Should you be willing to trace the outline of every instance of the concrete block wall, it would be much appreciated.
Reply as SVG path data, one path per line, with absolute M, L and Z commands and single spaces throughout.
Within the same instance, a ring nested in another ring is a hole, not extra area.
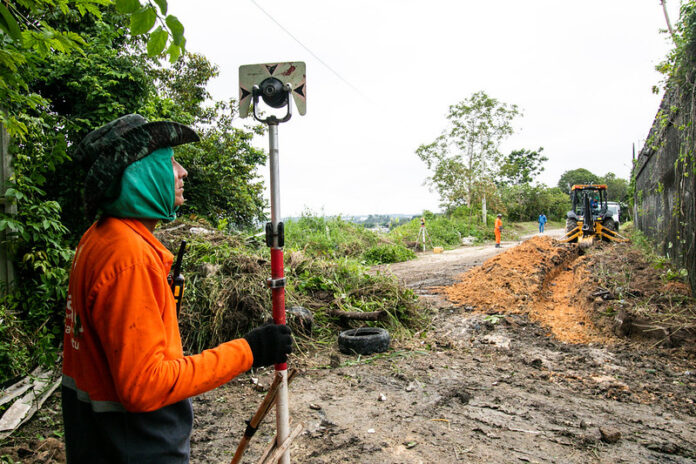
M 693 139 L 689 140 L 689 134 L 696 134 L 696 130 L 692 131 L 685 129 L 693 118 L 692 114 L 693 96 L 684 95 L 678 90 L 671 90 L 666 93 L 649 134 L 648 140 L 635 161 L 633 172 L 635 179 L 634 206 L 634 219 L 636 227 L 640 230 L 656 244 L 658 253 L 667 257 L 677 266 L 688 270 L 692 291 L 696 292 L 696 252 L 695 248 L 696 220 L 696 176 L 694 158 L 695 145 Z

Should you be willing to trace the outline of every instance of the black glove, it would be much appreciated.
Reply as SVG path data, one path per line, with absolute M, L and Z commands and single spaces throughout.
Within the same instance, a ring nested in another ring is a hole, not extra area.
M 273 325 L 265 325 L 252 330 L 244 336 L 250 347 L 253 355 L 253 367 L 255 368 L 280 363 L 285 363 L 287 360 L 287 355 L 292 352 L 292 341 L 291 330 L 285 325 Z

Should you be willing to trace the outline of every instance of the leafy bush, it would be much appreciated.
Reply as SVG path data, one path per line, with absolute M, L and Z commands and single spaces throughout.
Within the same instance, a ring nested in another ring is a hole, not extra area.
M 418 298 L 412 290 L 405 288 L 393 275 L 369 272 L 369 268 L 354 259 L 344 258 L 333 261 L 322 259 L 313 259 L 300 252 L 296 252 L 289 255 L 286 262 L 290 276 L 287 294 L 290 299 L 311 310 L 314 314 L 317 338 L 321 341 L 332 339 L 338 331 L 346 327 L 345 321 L 341 321 L 332 310 L 337 311 L 365 312 L 382 311 L 388 316 L 384 320 L 367 324 L 387 327 L 394 333 L 421 328 L 426 324 L 428 316 L 418 305 Z M 359 321 L 355 324 L 365 325 L 365 321 Z
M 28 125 L 28 134 L 38 136 L 23 147 L 23 152 L 14 152 L 14 165 L 15 173 L 11 179 L 12 186 L 5 191 L 5 202 L 16 207 L 17 213 L 0 213 L 0 231 L 9 239 L 6 246 L 8 254 L 14 265 L 15 281 L 7 288 L 0 304 L 10 327 L 0 333 L 0 360 L 12 359 L 16 355 L 18 359 L 26 361 L 21 370 L 13 360 L 8 366 L 2 365 L 0 377 L 25 374 L 38 363 L 50 366 L 55 360 L 61 338 L 70 261 L 73 253 L 67 245 L 68 230 L 62 223 L 60 218 L 61 208 L 56 201 L 45 200 L 46 195 L 41 187 L 65 152 L 59 149 L 59 156 L 53 151 L 52 140 L 42 140 L 37 133 L 41 131 L 41 126 L 33 122 Z M 15 347 L 16 338 L 20 338 L 24 341 Z
M 540 213 L 545 213 L 549 220 L 560 220 L 565 218 L 567 212 L 571 206 L 569 196 L 558 188 L 548 188 L 542 185 L 533 186 L 528 184 L 520 184 L 511 186 L 501 189 L 501 196 L 507 208 L 507 217 L 512 221 L 536 221 Z
M 380 243 L 380 238 L 376 233 L 369 231 L 363 226 L 344 221 L 341 217 L 330 218 L 314 215 L 310 212 L 305 212 L 299 219 L 285 221 L 285 246 L 290 249 L 297 250 L 302 250 L 307 254 L 313 256 L 321 256 L 331 258 L 348 257 L 359 257 L 367 249 Z
M 11 310 L 9 310 L 5 304 L 0 304 L 0 367 L 0 384 L 4 383 L 18 376 L 24 375 L 27 371 L 27 367 L 31 364 L 30 342 L 22 327 L 22 323 Z
M 372 247 L 365 251 L 362 256 L 365 261 L 370 264 L 383 264 L 401 262 L 410 260 L 416 257 L 415 253 L 401 244 L 381 244 Z

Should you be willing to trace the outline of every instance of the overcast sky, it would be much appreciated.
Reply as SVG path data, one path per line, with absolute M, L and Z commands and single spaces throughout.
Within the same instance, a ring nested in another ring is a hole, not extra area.
M 587 0 L 580 2 L 549 0 L 427 0 L 295 0 L 169 0 L 169 12 L 179 17 L 186 29 L 187 50 L 203 54 L 220 68 L 220 75 L 208 87 L 215 99 L 238 98 L 239 65 L 303 60 L 307 67 L 307 113 L 279 126 L 281 209 L 282 216 L 298 215 L 304 210 L 327 215 L 385 214 L 390 213 L 417 214 L 424 210 L 439 211 L 439 198 L 423 184 L 429 172 L 414 153 L 419 145 L 432 142 L 445 128 L 448 107 L 481 90 L 505 103 L 517 104 L 524 114 L 515 121 L 516 132 L 502 146 L 503 154 L 519 148 L 536 149 L 541 146 L 549 160 L 538 180 L 553 187 L 564 171 L 583 167 L 600 176 L 610 172 L 629 179 L 633 143 L 640 151 L 662 97 L 651 92 L 663 77 L 654 70 L 671 48 L 659 0 Z M 670 0 L 668 10 L 673 24 L 678 20 L 678 0 Z M 255 144 L 268 150 L 268 137 L 258 137 Z M 267 168 L 259 172 L 268 180 Z

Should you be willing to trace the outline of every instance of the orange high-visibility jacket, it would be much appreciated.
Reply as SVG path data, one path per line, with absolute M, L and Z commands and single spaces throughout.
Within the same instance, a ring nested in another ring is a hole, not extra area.
M 94 224 L 83 236 L 77 248 L 72 267 L 66 311 L 64 342 L 63 387 L 76 390 L 79 399 L 90 403 L 94 412 L 120 411 L 139 412 L 153 411 L 212 389 L 227 382 L 252 366 L 253 356 L 249 345 L 244 338 L 230 341 L 196 355 L 184 356 L 177 321 L 175 303 L 167 278 L 174 257 L 140 221 L 132 219 L 104 218 Z
M 500 233 L 500 229 L 502 226 L 502 221 L 500 218 L 496 218 L 494 226 L 495 230 L 495 233 L 498 234 Z

